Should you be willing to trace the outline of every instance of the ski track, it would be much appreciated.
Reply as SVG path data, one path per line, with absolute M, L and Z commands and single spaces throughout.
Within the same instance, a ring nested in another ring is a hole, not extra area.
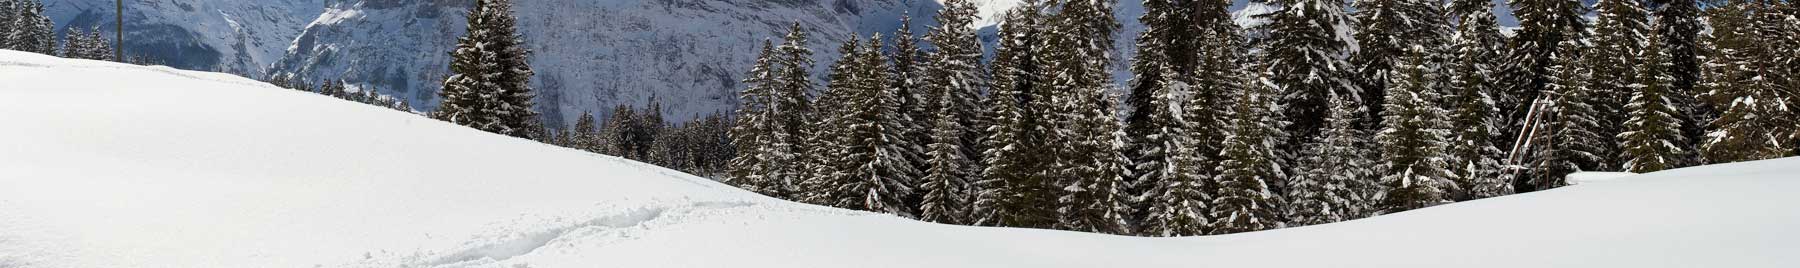
M 352 265 L 358 267 L 508 267 L 500 264 L 547 249 L 572 246 L 590 247 L 612 245 L 636 239 L 660 229 L 691 222 L 696 219 L 735 213 L 768 210 L 767 204 L 748 201 L 690 201 L 685 203 L 651 202 L 665 204 L 640 206 L 615 205 L 613 209 L 599 209 L 619 212 L 593 217 L 571 223 L 563 223 L 568 218 L 558 217 L 543 220 L 557 223 L 520 224 L 516 222 L 496 223 L 494 233 L 469 238 L 458 248 L 439 255 L 426 250 L 410 256 L 393 258 L 400 261 L 384 260 L 371 255 L 366 256 L 363 263 Z M 513 230 L 502 226 L 550 226 L 541 229 Z M 529 217 L 522 217 L 519 221 L 530 222 Z

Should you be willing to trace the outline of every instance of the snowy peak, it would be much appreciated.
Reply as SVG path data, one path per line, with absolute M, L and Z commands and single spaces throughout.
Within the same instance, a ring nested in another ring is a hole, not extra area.
M 125 4 L 126 42 L 125 53 L 146 56 L 155 61 L 177 68 L 199 70 L 218 70 L 250 76 L 261 76 L 267 65 L 279 58 L 306 22 L 320 13 L 324 0 L 126 0 Z M 44 0 L 47 12 L 63 33 L 70 27 L 88 29 L 98 26 L 110 35 L 114 30 L 115 0 Z

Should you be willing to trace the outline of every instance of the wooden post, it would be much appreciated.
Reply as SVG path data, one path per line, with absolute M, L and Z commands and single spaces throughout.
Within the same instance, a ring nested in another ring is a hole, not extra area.
M 122 62 L 126 62 L 126 60 L 123 56 L 123 0 L 116 0 L 116 17 L 115 15 L 116 22 L 116 36 L 114 50 L 115 48 L 115 61 Z

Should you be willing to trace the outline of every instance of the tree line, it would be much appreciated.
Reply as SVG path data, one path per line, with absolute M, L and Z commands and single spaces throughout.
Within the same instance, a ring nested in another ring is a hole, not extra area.
M 939 24 L 918 40 L 906 26 L 892 35 L 853 36 L 840 47 L 823 89 L 811 82 L 807 31 L 796 23 L 782 39 L 765 41 L 747 78 L 729 138 L 738 155 L 728 163 L 726 182 L 772 197 L 954 224 L 1039 228 L 1150 236 L 1222 234 L 1333 222 L 1566 185 L 1565 175 L 1585 171 L 1649 172 L 1695 165 L 1794 156 L 1800 137 L 1799 80 L 1800 18 L 1794 3 L 1782 1 L 1602 0 L 1591 6 L 1572 0 L 1514 0 L 1509 3 L 1522 24 L 1515 34 L 1502 34 L 1489 1 L 1323 0 L 1270 1 L 1276 11 L 1255 15 L 1268 23 L 1247 30 L 1234 23 L 1225 0 L 1146 0 L 1135 58 L 1112 59 L 1119 24 L 1112 17 L 1115 0 L 1030 0 L 1005 14 L 993 57 L 985 60 L 974 29 L 975 7 L 967 0 L 950 0 L 936 16 Z M 1116 90 L 1108 68 L 1114 60 L 1130 60 L 1131 80 Z

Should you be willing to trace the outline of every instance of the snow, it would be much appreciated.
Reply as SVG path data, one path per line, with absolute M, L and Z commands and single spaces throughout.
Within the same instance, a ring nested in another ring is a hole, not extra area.
M 1609 181 L 1632 176 L 1637 174 L 1628 172 L 1576 172 L 1565 177 L 1565 178 L 1569 184 L 1580 184 L 1592 182 L 1600 182 Z
M 768 199 L 701 178 L 636 162 L 484 133 L 405 113 L 275 87 L 230 75 L 57 58 L 0 50 L 0 140 L 0 267 L 961 267 L 1789 267 L 1800 262 L 1800 211 L 1789 207 L 1800 201 L 1800 158 L 1709 166 L 1638 175 L 1627 179 L 1447 205 L 1342 223 L 1213 237 L 1141 238 L 1042 230 L 951 226 Z

